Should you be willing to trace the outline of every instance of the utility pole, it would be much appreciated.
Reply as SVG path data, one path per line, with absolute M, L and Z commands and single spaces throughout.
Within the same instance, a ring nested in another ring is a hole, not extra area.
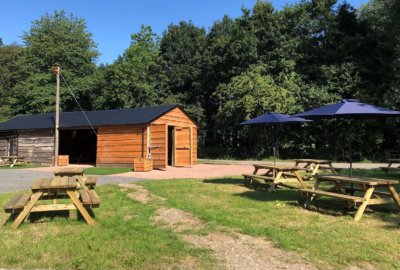
M 60 67 L 57 66 L 53 68 L 53 73 L 56 77 L 56 103 L 55 122 L 55 140 L 54 157 L 54 161 L 53 166 L 58 166 L 59 146 L 59 112 L 60 92 Z

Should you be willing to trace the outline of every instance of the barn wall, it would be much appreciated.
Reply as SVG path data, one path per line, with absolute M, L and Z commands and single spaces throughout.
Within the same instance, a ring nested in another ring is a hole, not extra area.
M 164 124 L 152 124 L 150 127 L 150 137 L 151 157 L 153 160 L 153 167 L 156 168 L 166 168 L 167 164 L 167 130 L 167 126 Z
M 155 164 L 155 168 L 165 168 L 167 165 L 167 161 L 168 139 L 167 141 L 168 133 L 168 126 L 183 127 L 192 127 L 192 154 L 193 164 L 197 164 L 197 124 L 190 119 L 180 108 L 176 108 L 158 118 L 151 123 L 151 139 L 150 143 L 151 147 L 157 147 L 153 150 L 151 150 L 153 160 L 153 164 Z M 175 154 L 179 155 L 179 151 Z
M 197 127 L 196 123 L 194 123 L 180 108 L 176 108 L 174 109 L 153 121 L 152 124 L 166 124 L 171 126 L 184 127 Z
M 39 164 L 51 164 L 54 153 L 54 134 L 51 130 L 48 129 L 44 130 L 34 130 L 18 131 L 18 156 L 24 156 L 28 162 Z
M 18 135 L 14 132 L 0 132 L 0 156 L 4 156 L 7 155 L 7 139 L 10 137 L 14 137 Z
M 6 155 L 7 153 L 6 154 L 7 146 L 7 138 L 5 137 L 0 137 L 0 156 Z
M 143 147 L 145 158 L 147 151 L 147 132 L 146 130 L 147 126 L 141 125 L 137 125 L 133 126 L 114 126 L 98 127 L 97 148 L 96 166 L 101 167 L 132 167 L 134 158 L 142 157 L 142 147 Z M 144 146 L 142 146 L 142 138 L 143 128 L 144 130 Z
M 193 165 L 196 165 L 197 163 L 198 145 L 198 142 L 197 129 L 195 126 L 193 129 L 192 127 L 192 159 Z

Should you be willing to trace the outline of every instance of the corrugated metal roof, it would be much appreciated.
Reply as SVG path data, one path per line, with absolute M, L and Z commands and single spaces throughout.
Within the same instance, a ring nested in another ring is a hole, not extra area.
M 124 125 L 147 124 L 166 113 L 179 106 L 175 104 L 161 106 L 138 108 L 115 110 L 89 111 L 85 112 L 92 125 L 96 127 L 99 126 Z M 39 129 L 47 129 L 54 128 L 55 124 L 55 113 L 45 113 L 47 114 L 26 115 L 18 116 L 0 124 L 0 132 L 16 130 Z M 60 129 L 67 128 L 75 128 L 90 127 L 90 126 L 84 115 L 80 110 L 75 112 L 60 112 Z

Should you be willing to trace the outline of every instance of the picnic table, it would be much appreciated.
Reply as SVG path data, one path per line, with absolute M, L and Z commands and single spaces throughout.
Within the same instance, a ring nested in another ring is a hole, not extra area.
M 52 178 L 42 178 L 34 181 L 31 188 L 31 193 L 22 194 L 18 195 L 6 204 L 4 208 L 6 213 L 19 213 L 13 224 L 13 228 L 17 228 L 26 218 L 30 213 L 37 212 L 65 211 L 68 210 L 77 210 L 82 216 L 88 224 L 94 224 L 94 221 L 87 210 L 87 208 L 92 208 L 99 207 L 100 203 L 100 199 L 94 190 L 79 190 L 80 186 L 77 183 L 77 179 L 73 177 L 56 177 Z M 67 199 L 69 198 L 72 203 L 58 203 L 57 199 Z M 52 200 L 52 203 L 48 204 L 41 204 L 45 200 Z
M 291 188 L 297 188 L 291 185 L 287 185 L 290 183 L 300 183 L 302 188 L 307 188 L 301 175 L 300 172 L 305 169 L 297 167 L 280 166 L 265 164 L 264 165 L 258 164 L 253 164 L 254 168 L 253 174 L 243 174 L 243 177 L 249 181 L 248 184 L 252 185 L 253 181 L 258 179 L 263 180 L 267 183 L 271 184 L 268 191 L 272 191 L 276 189 L 278 185 Z M 257 174 L 260 170 L 267 170 L 262 174 Z
M 390 158 L 388 160 L 387 158 L 388 164 L 386 167 L 380 167 L 380 169 L 381 169 L 386 173 L 388 173 L 390 171 L 399 171 L 400 169 L 400 159 Z M 399 164 L 399 166 L 392 167 L 393 164 Z
M 307 208 L 315 197 L 324 196 L 344 200 L 358 207 L 358 209 L 354 217 L 354 221 L 359 221 L 361 218 L 367 206 L 373 205 L 396 204 L 400 209 L 400 198 L 394 186 L 400 184 L 400 180 L 391 180 L 374 178 L 356 177 L 352 177 L 337 175 L 317 175 L 314 177 L 316 180 L 313 189 L 300 189 L 300 192 L 305 193 L 307 198 L 304 206 Z M 321 182 L 331 182 L 334 186 L 327 190 L 323 190 L 319 189 Z M 357 189 L 347 187 L 349 184 L 358 187 Z M 360 195 L 354 195 L 355 191 L 360 193 Z
M 10 168 L 11 168 L 16 165 L 27 165 L 27 163 L 24 156 L 1 156 L 0 158 L 4 161 L 4 165 L 8 166 L 9 164 Z
M 76 180 L 80 185 L 83 189 L 88 190 L 89 188 L 93 188 L 96 184 L 97 179 L 94 177 L 87 177 L 84 173 L 85 168 L 83 167 L 62 167 L 64 168 L 59 168 L 54 171 L 54 177 L 60 179 L 75 178 Z
M 331 160 L 327 160 L 309 159 L 296 159 L 295 162 L 295 166 L 299 166 L 301 163 L 304 169 L 308 169 L 311 173 L 311 177 L 315 176 L 321 170 L 329 171 L 335 174 L 337 173 L 337 170 L 333 167 L 332 162 Z

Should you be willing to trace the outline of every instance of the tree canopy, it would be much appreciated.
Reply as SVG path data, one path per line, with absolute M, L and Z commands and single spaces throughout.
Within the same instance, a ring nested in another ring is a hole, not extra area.
M 168 25 L 162 35 L 155 34 L 150 26 L 142 26 L 140 31 L 131 35 L 131 45 L 110 65 L 97 64 L 98 50 L 84 19 L 59 11 L 45 15 L 32 22 L 31 29 L 23 34 L 23 45 L 3 44 L 0 37 L 0 119 L 4 120 L 19 114 L 54 111 L 54 78 L 50 69 L 58 64 L 70 86 L 70 90 L 63 83 L 62 110 L 76 110 L 77 106 L 69 94 L 71 90 L 85 109 L 114 109 L 172 103 L 180 103 L 199 123 L 200 155 L 219 157 L 265 157 L 273 152 L 266 142 L 270 138 L 258 129 L 238 126 L 240 122 L 267 112 L 294 113 L 348 98 L 357 98 L 363 101 L 400 110 L 400 2 L 396 0 L 373 0 L 357 9 L 347 3 L 334 0 L 302 0 L 277 11 L 270 2 L 260 0 L 250 9 L 244 9 L 238 18 L 223 16 L 207 29 L 197 26 L 191 20 Z M 347 146 L 339 129 L 342 123 L 328 122 L 310 124 L 307 128 L 299 128 L 294 132 L 287 128 L 280 135 L 282 158 L 308 156 L 344 159 Z M 359 123 L 359 130 L 353 134 L 355 138 L 355 159 L 382 159 L 384 149 L 400 143 L 397 122 L 390 120 L 390 127 L 374 121 Z

